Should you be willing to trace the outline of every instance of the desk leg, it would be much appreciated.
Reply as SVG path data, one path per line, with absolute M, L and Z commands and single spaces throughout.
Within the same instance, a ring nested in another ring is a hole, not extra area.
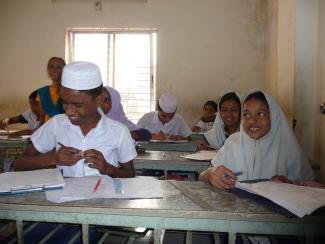
M 228 243 L 231 244 L 235 244 L 236 240 L 236 233 L 228 233 Z
M 192 231 L 187 231 L 186 234 L 186 244 L 192 244 Z
M 166 172 L 168 172 L 165 168 L 164 173 L 164 179 L 167 180 L 168 179 L 167 176 L 168 178 L 168 173 Z
M 23 234 L 23 221 L 17 220 L 16 223 L 17 236 L 17 240 L 18 244 L 20 244 L 24 243 Z
M 162 244 L 163 242 L 165 231 L 164 229 L 154 229 L 154 244 Z
M 87 224 L 82 224 L 82 240 L 83 244 L 88 244 L 89 242 L 89 225 Z

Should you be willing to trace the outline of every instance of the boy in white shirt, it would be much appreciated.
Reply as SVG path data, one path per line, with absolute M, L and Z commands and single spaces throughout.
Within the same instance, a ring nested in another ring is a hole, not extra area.
M 29 96 L 29 101 L 30 109 L 29 109 L 23 113 L 16 116 L 11 117 L 2 119 L 0 122 L 0 129 L 4 129 L 8 130 L 8 126 L 11 124 L 15 124 L 19 123 L 28 124 L 28 129 L 26 129 L 14 132 L 9 134 L 8 136 L 11 137 L 18 137 L 24 135 L 31 135 L 35 129 L 39 126 L 40 106 L 38 94 L 37 90 L 34 90 Z
M 144 128 L 150 131 L 153 139 L 160 140 L 167 140 L 165 139 L 177 140 L 190 139 L 191 130 L 187 124 L 182 117 L 182 116 L 176 113 L 177 107 L 177 103 L 176 99 L 173 95 L 168 93 L 165 93 L 160 96 L 158 104 L 158 111 L 150 112 L 146 114 L 139 120 L 137 124 L 140 128 Z
M 15 170 L 29 170 L 45 168 L 56 166 L 62 170 L 64 176 L 71 177 L 80 177 L 86 175 L 87 167 L 96 169 L 98 173 L 115 177 L 134 177 L 135 173 L 133 164 L 133 160 L 136 156 L 135 148 L 128 129 L 123 125 L 104 116 L 98 109 L 103 102 L 102 87 L 102 81 L 99 68 L 95 64 L 87 62 L 75 62 L 65 66 L 62 77 L 61 97 L 65 114 L 60 114 L 55 116 L 37 130 L 31 137 L 32 143 L 25 151 L 22 157 L 16 160 L 13 165 Z M 89 166 L 84 166 L 86 162 Z

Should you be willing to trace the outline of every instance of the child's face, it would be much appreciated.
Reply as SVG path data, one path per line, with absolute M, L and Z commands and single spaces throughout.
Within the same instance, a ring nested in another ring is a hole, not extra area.
M 34 101 L 36 100 L 29 99 L 29 103 L 31 111 L 37 116 L 41 115 L 40 114 L 40 105 L 39 101 Z
M 215 110 L 212 106 L 208 105 L 205 105 L 203 108 L 203 115 L 206 116 L 210 116 L 214 115 L 216 111 Z
M 171 121 L 175 114 L 175 112 L 173 113 L 167 113 L 163 111 L 159 111 L 158 116 L 160 120 L 163 123 L 161 124 L 169 123 L 167 122 Z
M 63 104 L 63 108 L 70 121 L 72 124 L 81 126 L 93 121 L 97 117 L 98 113 L 97 108 L 101 105 L 103 97 L 99 96 L 93 99 L 91 95 L 85 93 L 80 91 L 62 87 L 61 90 L 61 96 Z
M 236 101 L 232 100 L 225 100 L 220 106 L 220 115 L 225 125 L 226 126 L 230 127 L 234 126 L 238 126 L 240 121 L 240 106 Z
M 110 109 L 111 111 L 112 105 L 111 101 L 110 96 L 107 91 L 106 89 L 103 89 L 104 102 L 103 103 L 101 106 L 102 111 L 103 109 L 104 114 L 105 114 L 109 113 Z
M 62 72 L 63 69 L 65 64 L 64 64 L 62 60 L 58 59 L 54 58 L 56 59 L 52 59 L 48 65 L 47 71 L 50 78 L 53 82 L 61 82 Z
M 243 120 L 243 126 L 244 130 L 251 138 L 256 140 L 261 138 L 267 134 L 271 128 L 270 113 L 268 106 L 262 101 L 255 99 L 251 99 L 244 103 Z

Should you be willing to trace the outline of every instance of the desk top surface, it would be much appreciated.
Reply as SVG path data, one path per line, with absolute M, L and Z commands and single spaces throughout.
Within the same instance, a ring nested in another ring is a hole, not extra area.
M 45 212 L 50 211 L 73 212 L 109 214 L 148 216 L 167 217 L 183 217 L 217 219 L 228 219 L 263 220 L 284 221 L 288 222 L 301 221 L 301 219 L 293 218 L 289 219 L 282 215 L 274 212 L 261 205 L 260 205 L 249 199 L 239 197 L 227 191 L 222 191 L 214 188 L 202 182 L 186 181 L 164 181 L 162 185 L 164 195 L 163 199 L 140 199 L 132 200 L 110 199 L 95 199 L 67 202 L 58 204 L 47 201 L 46 196 L 44 192 L 27 193 L 12 195 L 0 196 L 0 209 L 21 210 L 29 210 Z M 318 222 L 325 223 L 325 215 L 322 215 L 320 220 L 319 216 L 309 216 L 304 218 L 303 221 L 315 221 L 315 217 Z

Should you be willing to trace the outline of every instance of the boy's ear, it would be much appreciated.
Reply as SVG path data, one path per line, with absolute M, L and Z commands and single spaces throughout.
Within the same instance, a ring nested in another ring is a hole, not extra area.
M 100 95 L 95 98 L 96 106 L 99 107 L 104 103 L 104 95 L 102 92 Z

